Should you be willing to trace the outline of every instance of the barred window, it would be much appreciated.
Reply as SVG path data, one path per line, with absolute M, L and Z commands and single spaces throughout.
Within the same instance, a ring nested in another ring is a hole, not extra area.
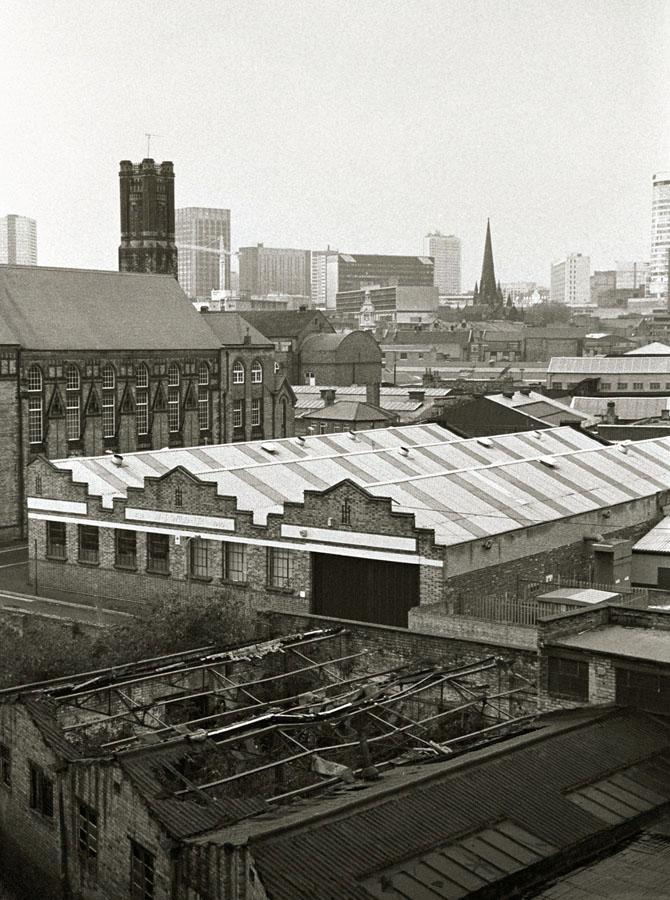
M 66 526 L 65 522 L 51 521 L 47 521 L 46 526 L 46 552 L 47 556 L 62 559 L 66 559 Z
M 80 437 L 80 399 L 78 394 L 69 394 L 66 398 L 66 423 L 67 439 L 70 441 L 78 440 Z
M 244 405 L 243 407 L 244 401 L 242 400 L 235 400 L 233 406 L 233 426 L 235 429 L 242 428 L 244 423 L 244 415 L 243 417 Z
M 178 365 L 175 363 L 171 363 L 168 368 L 168 385 L 172 387 L 178 387 L 180 383 L 180 371 Z
M 245 544 L 229 542 L 222 545 L 222 560 L 223 570 L 222 577 L 227 580 L 235 582 L 247 582 L 247 549 Z
M 209 367 L 206 362 L 202 361 L 198 367 L 198 385 L 208 385 L 210 380 L 209 375 Z
M 190 539 L 189 573 L 192 577 L 199 578 L 207 578 L 209 574 L 208 557 L 209 543 L 206 539 L 196 538 Z
M 153 854 L 136 842 L 131 839 L 131 900 L 152 900 L 155 896 L 155 858 Z
M 41 396 L 31 396 L 28 401 L 29 405 L 28 412 L 28 424 L 29 442 L 32 444 L 41 443 L 43 439 L 43 405 Z
M 0 782 L 6 786 L 11 788 L 11 752 L 9 747 L 3 743 L 0 743 Z
M 262 383 L 263 379 L 263 372 L 261 363 L 258 361 L 254 361 L 251 367 L 251 383 Z
M 115 372 L 113 366 L 110 364 L 106 364 L 102 369 L 102 386 L 103 390 L 111 390 L 115 388 Z
M 53 783 L 52 779 L 48 777 L 42 768 L 32 763 L 29 763 L 30 781 L 30 808 L 35 810 L 48 817 L 53 817 L 54 810 L 53 801 Z
M 149 429 L 148 402 L 148 390 L 137 390 L 136 395 L 136 423 L 138 435 L 142 435 L 147 434 Z
M 291 586 L 293 562 L 291 551 L 278 548 L 268 547 L 268 583 L 270 587 L 287 588 Z
M 104 437 L 113 437 L 115 434 L 115 393 L 105 392 L 102 396 L 102 425 Z
M 149 384 L 149 374 L 147 366 L 145 364 L 141 364 L 137 367 L 136 376 L 136 388 L 148 388 Z
M 234 363 L 232 371 L 232 379 L 234 384 L 243 384 L 245 381 L 245 370 L 244 366 L 242 362 L 238 360 Z
M 80 374 L 78 369 L 75 365 L 71 364 L 66 367 L 65 373 L 66 381 L 66 390 L 71 391 L 80 390 Z
M 80 801 L 78 807 L 78 848 L 80 856 L 86 860 L 93 860 L 97 858 L 98 852 L 98 818 L 97 811 Z
M 198 387 L 198 422 L 200 430 L 208 430 L 210 426 L 209 419 L 209 387 L 205 384 L 200 384 Z
M 43 382 L 41 369 L 38 366 L 34 365 L 30 367 L 28 374 L 28 391 L 41 391 L 43 387 Z
M 147 533 L 147 571 L 160 574 L 169 574 L 169 537 L 167 534 Z
M 251 423 L 252 427 L 259 427 L 261 424 L 261 398 L 253 398 L 251 402 Z
M 79 525 L 79 562 L 95 563 L 99 562 L 99 530 L 97 526 Z
M 178 432 L 180 428 L 180 395 L 178 387 L 172 386 L 168 388 L 168 426 L 170 432 Z
M 115 560 L 117 566 L 128 568 L 135 568 L 137 561 L 137 537 L 135 531 L 123 529 L 117 529 L 115 533 L 116 535 L 116 556 Z

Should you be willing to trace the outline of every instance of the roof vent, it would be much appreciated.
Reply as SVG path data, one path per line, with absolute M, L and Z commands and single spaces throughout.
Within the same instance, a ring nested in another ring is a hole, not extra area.
M 277 449 L 276 445 L 269 443 L 265 443 L 261 445 L 261 449 L 266 452 L 272 454 L 276 453 Z
M 114 453 L 112 456 L 112 462 L 118 467 L 122 466 L 123 464 L 123 457 L 122 455 L 118 453 Z
M 407 457 L 410 455 L 410 451 L 408 447 L 404 446 L 400 446 L 399 449 L 399 453 L 403 456 Z
M 349 430 L 349 437 L 354 441 L 358 440 L 358 439 L 354 431 L 353 430 Z
M 622 441 L 619 445 L 619 449 L 622 453 L 627 454 L 630 446 L 631 442 L 630 440 L 624 440 L 626 441 Z
M 533 436 L 539 439 L 543 438 L 542 437 L 542 432 L 538 430 L 537 430 L 533 432 Z
M 538 459 L 540 463 L 549 468 L 556 468 L 557 464 L 556 460 L 552 457 L 545 457 Z
M 296 442 L 301 446 L 305 445 L 305 441 L 304 437 L 300 436 L 296 436 Z
M 485 447 L 492 447 L 493 445 L 492 441 L 489 438 L 485 437 L 480 437 L 482 438 L 477 438 L 477 443 Z

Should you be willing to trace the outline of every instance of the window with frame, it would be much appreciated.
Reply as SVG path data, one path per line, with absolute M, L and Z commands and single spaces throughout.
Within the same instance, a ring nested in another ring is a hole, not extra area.
M 137 367 L 136 374 L 136 388 L 148 388 L 149 384 L 149 374 L 147 366 L 145 364 L 141 364 Z
M 11 751 L 9 747 L 0 741 L 0 782 L 7 787 L 11 787 Z
M 97 526 L 83 525 L 79 525 L 79 553 L 78 558 L 80 562 L 95 563 L 99 563 L 99 529 Z
M 245 371 L 244 366 L 242 362 L 238 360 L 234 364 L 232 370 L 232 380 L 234 384 L 243 384 L 245 381 Z
M 293 564 L 292 551 L 274 547 L 268 547 L 268 585 L 271 587 L 287 589 L 291 587 Z
M 579 658 L 550 655 L 548 659 L 548 692 L 553 695 L 581 701 L 588 701 L 589 695 L 589 663 Z
M 617 385 L 617 389 L 620 390 L 627 390 L 628 388 L 628 383 L 626 382 L 618 382 Z
M 235 400 L 233 404 L 233 429 L 239 429 L 243 428 L 244 422 L 244 400 Z
M 53 817 L 54 812 L 53 795 L 53 780 L 47 776 L 42 768 L 30 762 L 29 764 L 30 782 L 30 808 L 48 817 Z
M 98 854 L 98 816 L 97 811 L 83 802 L 79 801 L 78 806 L 78 850 L 80 857 L 87 861 L 92 861 L 96 859 Z
M 115 565 L 125 568 L 136 568 L 137 562 L 137 535 L 134 530 L 118 529 L 115 532 Z
M 66 559 L 66 522 L 46 521 L 46 556 L 60 559 Z
M 251 402 L 251 423 L 252 427 L 260 427 L 262 423 L 262 402 L 260 398 L 253 398 Z
M 245 544 L 229 542 L 222 545 L 222 576 L 224 580 L 235 582 L 247 582 L 247 548 Z
M 31 396 L 28 400 L 28 423 L 29 443 L 34 444 L 43 443 L 43 406 L 42 395 L 38 396 Z
M 310 371 L 306 371 L 304 374 L 305 384 L 311 385 L 315 385 L 315 377 L 314 373 Z
M 209 542 L 205 539 L 195 537 L 190 540 L 189 545 L 189 575 L 192 577 L 205 579 L 209 577 Z
M 155 858 L 153 854 L 135 841 L 131 839 L 131 862 L 130 895 L 133 900 L 152 900 L 155 896 Z
M 650 382 L 649 389 L 652 390 L 660 390 L 661 384 L 660 386 L 660 382 Z
M 142 389 L 136 390 L 136 425 L 138 435 L 144 435 L 148 433 L 149 418 L 148 411 L 148 390 Z
M 152 573 L 165 574 L 169 574 L 169 535 L 149 532 L 147 535 L 147 571 Z
M 326 434 L 327 432 L 327 423 L 323 421 L 319 423 L 319 434 Z
M 107 391 L 102 394 L 102 421 L 103 437 L 108 438 L 115 436 L 115 393 Z
M 670 675 L 649 666 L 615 666 L 615 701 L 617 705 L 632 706 L 638 709 L 653 713 L 670 714 Z
M 263 379 L 263 373 L 262 366 L 260 362 L 256 360 L 253 363 L 251 367 L 251 383 L 262 383 Z
M 171 363 L 168 368 L 168 387 L 179 387 L 180 383 L 180 371 L 178 365 L 175 363 Z
M 600 387 L 602 391 L 607 391 L 611 390 L 611 383 L 601 383 Z
M 641 382 L 633 382 L 633 390 L 643 390 L 645 385 Z
M 80 426 L 80 399 L 78 394 L 69 394 L 66 398 L 66 429 L 68 441 L 79 440 L 81 431 Z
M 115 387 L 115 370 L 111 364 L 107 364 L 102 367 L 101 377 L 102 375 L 102 390 L 113 390 Z
M 168 426 L 170 433 L 178 432 L 180 427 L 180 398 L 179 387 L 168 387 Z
M 79 369 L 74 364 L 70 364 L 65 368 L 66 388 L 67 391 L 78 391 L 81 386 Z
M 551 386 L 556 389 L 562 389 L 563 387 L 563 383 L 558 381 L 554 381 Z
M 43 381 L 41 369 L 36 365 L 32 365 L 28 371 L 28 391 L 33 392 L 38 391 L 42 391 L 43 387 Z

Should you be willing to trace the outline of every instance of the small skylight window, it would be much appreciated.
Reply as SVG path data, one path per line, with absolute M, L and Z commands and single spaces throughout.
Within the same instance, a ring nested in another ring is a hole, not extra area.
M 266 452 L 272 454 L 276 453 L 277 449 L 276 445 L 269 443 L 265 443 L 261 445 L 261 449 Z
M 552 457 L 544 457 L 539 460 L 540 463 L 549 468 L 557 468 L 557 461 Z
M 488 438 L 484 437 L 479 437 L 481 438 L 477 438 L 477 443 L 485 447 L 492 447 L 493 445 L 492 441 Z

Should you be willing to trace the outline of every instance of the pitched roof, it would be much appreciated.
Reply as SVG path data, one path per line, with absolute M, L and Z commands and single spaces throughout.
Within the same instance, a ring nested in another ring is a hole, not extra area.
M 651 356 L 655 355 L 670 356 L 670 347 L 666 344 L 656 341 L 644 346 L 628 351 L 625 355 L 628 356 Z
M 577 515 L 651 496 L 670 487 L 670 470 L 667 464 L 670 438 L 654 438 L 625 446 L 604 446 L 590 435 L 568 426 L 532 432 L 463 439 L 435 425 L 412 425 L 341 434 L 125 454 L 120 467 L 108 456 L 91 459 L 74 457 L 50 462 L 54 467 L 71 472 L 74 480 L 86 484 L 90 493 L 101 497 L 103 506 L 112 508 L 114 498 L 126 498 L 129 486 L 142 488 L 147 477 L 159 477 L 180 466 L 199 479 L 216 484 L 218 495 L 236 498 L 239 509 L 252 511 L 256 524 L 265 524 L 270 513 L 282 514 L 286 502 L 304 503 L 305 491 L 325 491 L 347 479 L 375 497 L 391 500 L 392 511 L 413 514 L 417 527 L 433 531 L 437 545 L 451 546 Z
M 202 312 L 200 314 L 207 325 L 218 339 L 223 346 L 241 346 L 246 345 L 266 347 L 275 347 L 272 342 L 249 323 L 241 314 L 234 312 Z M 244 340 L 248 335 L 249 341 Z
M 377 337 L 381 346 L 415 345 L 430 346 L 449 344 L 468 345 L 471 333 L 471 329 L 460 329 L 451 331 L 441 330 L 415 331 L 398 331 L 390 334 L 386 337 Z
M 617 825 L 637 823 L 646 814 L 664 811 L 670 798 L 669 725 L 631 710 L 587 710 L 542 717 L 530 732 L 443 762 L 390 769 L 378 783 L 341 789 L 338 794 L 258 817 L 214 835 L 204 835 L 191 842 L 199 845 L 215 842 L 248 845 L 267 894 L 275 900 L 311 900 L 315 897 L 336 897 L 340 900 L 394 897 L 400 900 L 459 900 L 483 889 L 492 897 L 497 883 L 523 876 L 528 866 L 541 865 L 547 878 L 570 850 L 574 854 Z
M 240 313 L 244 319 L 268 339 L 281 338 L 297 338 L 312 321 L 316 321 L 325 332 L 333 332 L 334 328 L 319 310 L 287 310 L 279 311 L 269 310 Z
M 633 550 L 641 552 L 651 552 L 670 553 L 670 516 L 667 516 L 632 546 Z
M 0 319 L 19 344 L 28 349 L 61 350 L 217 350 L 220 344 L 185 295 L 175 278 L 168 276 L 32 266 L 0 265 Z
M 304 413 L 301 418 L 305 419 L 328 420 L 347 422 L 362 422 L 385 421 L 392 419 L 393 415 L 379 408 L 360 401 L 343 400 L 345 401 L 337 401 L 329 406 L 324 407 Z
M 640 374 L 649 373 L 670 374 L 670 357 L 639 357 L 626 355 L 619 357 L 552 357 L 548 369 L 548 373 L 571 373 L 589 375 L 612 374 Z
M 614 402 L 616 415 L 620 420 L 633 422 L 643 419 L 660 416 L 663 410 L 670 409 L 670 397 L 666 396 L 650 397 L 621 397 L 604 396 L 600 397 L 573 397 L 571 403 L 573 409 L 587 414 L 592 417 L 606 415 L 608 402 Z
M 590 420 L 590 415 L 575 410 L 568 405 L 539 393 L 532 391 L 528 393 L 514 392 L 511 397 L 504 394 L 488 395 L 487 399 L 500 405 L 512 408 L 530 417 L 551 425 L 559 425 L 572 421 L 576 423 Z

